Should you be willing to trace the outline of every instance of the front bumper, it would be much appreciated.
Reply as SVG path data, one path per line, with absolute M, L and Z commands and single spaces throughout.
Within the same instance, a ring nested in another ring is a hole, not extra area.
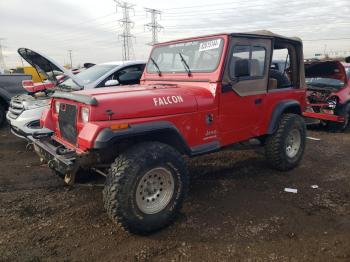
M 47 163 L 49 167 L 55 171 L 60 177 L 64 177 L 64 180 L 66 184 L 70 185 L 74 184 L 77 171 L 81 169 L 84 170 L 88 170 L 97 166 L 100 162 L 100 158 L 98 153 L 94 152 L 88 152 L 80 154 L 73 150 L 67 148 L 55 140 L 51 138 L 52 131 L 49 135 L 45 134 L 46 135 L 36 134 L 33 136 L 28 136 L 27 138 L 33 145 L 35 151 L 39 156 L 42 163 Z
M 36 138 L 32 136 L 27 136 L 28 140 L 33 144 L 35 152 L 38 154 L 42 162 L 48 164 L 50 168 L 58 172 L 63 175 L 73 173 L 75 173 L 79 166 L 78 167 L 77 155 L 74 151 L 70 151 L 66 149 L 61 145 L 55 142 L 49 137 Z
M 341 123 L 345 122 L 345 120 L 343 116 L 333 115 L 325 113 L 306 112 L 305 112 L 303 112 L 303 116 L 305 117 L 318 119 L 320 120 L 336 122 Z
M 42 128 L 38 127 L 38 124 L 40 120 L 41 115 L 45 109 L 47 107 L 41 107 L 37 108 L 28 110 L 24 110 L 17 118 L 12 118 L 10 112 L 8 112 L 6 116 L 7 120 L 9 123 L 11 128 L 11 132 L 15 135 L 21 138 L 26 138 L 29 136 L 33 135 L 35 133 L 41 133 L 46 134 L 51 132 L 50 130 L 46 128 Z

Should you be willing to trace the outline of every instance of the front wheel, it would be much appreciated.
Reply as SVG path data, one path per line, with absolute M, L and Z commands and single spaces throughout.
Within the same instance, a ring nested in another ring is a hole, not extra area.
M 131 233 L 142 234 L 147 234 L 160 229 L 168 225 L 173 222 L 180 209 L 188 188 L 189 181 L 187 167 L 184 159 L 180 153 L 168 145 L 156 142 L 146 142 L 135 146 L 129 150 L 117 157 L 111 167 L 105 183 L 105 187 L 103 193 L 104 204 L 110 218 Z
M 306 130 L 304 120 L 299 115 L 293 114 L 284 114 L 281 119 L 275 133 L 271 135 L 266 139 L 265 148 L 265 154 L 267 159 L 271 166 L 278 170 L 283 171 L 291 170 L 297 166 L 300 162 L 304 153 L 306 136 Z

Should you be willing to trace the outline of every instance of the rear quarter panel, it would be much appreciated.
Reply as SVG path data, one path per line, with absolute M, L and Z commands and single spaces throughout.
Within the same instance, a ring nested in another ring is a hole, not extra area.
M 297 89 L 291 88 L 287 88 L 289 89 L 279 89 L 271 91 L 268 94 L 267 92 L 265 108 L 264 121 L 260 122 L 262 123 L 259 130 L 259 134 L 257 135 L 263 135 L 267 133 L 269 125 L 271 121 L 272 115 L 276 107 L 279 103 L 283 103 L 283 101 L 287 101 L 294 100 L 298 102 L 300 104 L 301 108 L 301 112 L 304 112 L 306 107 L 306 89 L 304 88 Z

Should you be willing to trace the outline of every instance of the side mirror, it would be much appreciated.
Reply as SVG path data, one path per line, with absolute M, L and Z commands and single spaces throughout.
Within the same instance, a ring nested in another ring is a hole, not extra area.
M 250 76 L 250 71 L 249 60 L 247 59 L 240 59 L 236 61 L 235 60 L 234 69 L 234 76 L 237 77 L 237 78 L 242 77 Z
M 109 80 L 105 82 L 105 86 L 114 86 L 119 85 L 119 81 L 117 80 Z
M 350 63 L 350 56 L 349 56 L 345 58 L 345 62 L 348 63 Z

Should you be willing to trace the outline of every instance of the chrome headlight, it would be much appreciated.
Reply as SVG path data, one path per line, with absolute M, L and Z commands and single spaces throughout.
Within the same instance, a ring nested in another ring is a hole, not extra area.
M 82 107 L 81 110 L 81 118 L 82 122 L 86 123 L 87 122 L 89 121 L 89 108 L 86 107 Z
M 55 112 L 58 114 L 60 110 L 60 102 L 56 101 L 55 101 L 54 106 L 55 108 Z

